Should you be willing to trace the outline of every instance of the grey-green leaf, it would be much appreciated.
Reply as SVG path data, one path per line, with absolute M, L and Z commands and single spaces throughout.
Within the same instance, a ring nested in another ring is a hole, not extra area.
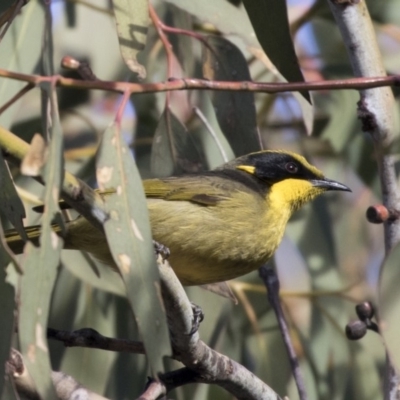
M 200 156 L 200 152 L 195 144 L 194 139 L 184 126 L 169 108 L 166 108 L 164 112 L 161 116 L 154 136 L 151 154 L 151 169 L 153 174 L 158 177 L 164 177 L 174 175 L 179 175 L 185 173 L 195 173 L 203 170 L 204 162 Z
M 289 82 L 303 82 L 304 80 L 296 54 L 290 32 L 287 12 L 286 1 L 266 0 L 243 0 L 246 9 L 258 39 L 264 51 L 280 72 Z M 301 92 L 306 99 L 311 103 L 311 98 L 308 91 Z
M 40 247 L 36 248 L 29 241 L 25 248 L 26 257 L 23 264 L 25 272 L 21 281 L 21 306 L 19 316 L 19 334 L 21 347 L 28 370 L 34 381 L 39 394 L 44 399 L 57 398 L 51 379 L 51 367 L 46 335 L 47 323 L 51 297 L 57 274 L 57 269 L 60 259 L 60 254 L 63 243 L 62 239 L 54 233 L 51 226 L 53 221 L 59 214 L 58 197 L 63 169 L 63 139 L 58 112 L 55 88 L 50 85 L 42 85 L 48 97 L 47 105 L 50 109 L 49 128 L 50 143 L 49 148 L 49 155 L 44 170 L 44 180 L 46 184 L 44 196 L 45 209 L 42 221 L 42 232 L 40 238 Z
M 146 76 L 146 71 L 143 65 L 138 62 L 137 57 L 138 53 L 144 49 L 147 36 L 149 21 L 148 0 L 138 0 L 134 1 L 126 0 L 113 0 L 114 12 L 116 20 L 118 37 L 121 54 L 128 68 L 137 74 L 139 79 L 144 79 Z
M 261 141 L 257 127 L 256 112 L 253 93 L 249 92 L 214 91 L 211 96 L 214 107 L 219 124 L 234 152 L 237 157 L 244 154 L 257 151 L 261 149 Z M 213 36 L 207 39 L 208 47 L 203 46 L 203 76 L 207 79 L 221 81 L 250 81 L 251 79 L 246 60 L 240 50 L 230 42 L 222 37 Z
M 0 396 L 3 392 L 6 360 L 7 361 L 10 355 L 11 341 L 14 330 L 14 321 L 15 303 L 14 299 L 15 295 L 13 286 L 6 281 L 6 272 L 4 265 L 0 265 L 0 317 L 1 321 L 0 328 Z M 8 254 L 0 254 L 1 258 L 8 258 Z M 3 248 L 0 252 L 3 253 Z
M 97 157 L 97 180 L 101 189 L 116 188 L 116 193 L 107 197 L 106 206 L 110 218 L 105 222 L 104 227 L 113 257 L 126 286 L 127 297 L 136 319 L 146 349 L 146 353 L 153 373 L 163 371 L 162 357 L 171 354 L 171 350 L 166 319 L 162 304 L 158 270 L 154 253 L 146 201 L 137 167 L 128 148 L 123 141 L 118 125 L 114 123 L 104 133 Z
M 3 158 L 3 157 L 0 151 L 0 210 L 12 224 L 16 229 L 21 237 L 27 240 L 27 237 L 24 229 L 22 220 L 26 217 L 25 210 L 22 202 L 19 197 L 10 174 L 8 167 Z
M 0 48 L 2 55 L 7 54 L 7 57 L 0 57 L 0 67 L 11 71 L 25 73 L 32 73 L 38 62 L 42 47 L 43 26 L 45 25 L 44 8 L 39 0 L 31 0 L 27 5 L 22 8 L 21 12 L 13 22 L 0 44 Z M 8 100 L 18 92 L 26 84 L 6 78 L 0 78 L 0 94 L 1 104 Z M 12 123 L 20 105 L 20 101 L 14 104 L 0 115 L 0 124 L 7 129 Z

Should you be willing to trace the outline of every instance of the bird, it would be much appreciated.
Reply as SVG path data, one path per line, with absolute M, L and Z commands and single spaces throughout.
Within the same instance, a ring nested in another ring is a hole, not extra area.
M 322 172 L 297 153 L 281 150 L 264 150 L 239 157 L 215 169 L 190 175 L 143 180 L 143 188 L 146 196 L 153 239 L 170 249 L 169 262 L 183 286 L 208 285 L 233 279 L 257 269 L 271 258 L 282 240 L 286 226 L 293 213 L 306 203 L 327 191 L 352 191 L 347 186 L 324 176 Z M 101 262 L 116 269 L 104 232 L 96 228 L 83 217 L 79 217 L 66 223 L 66 233 L 57 224 L 52 228 L 64 238 L 64 248 L 86 251 Z M 22 238 L 14 230 L 6 231 L 6 240 L 12 251 L 21 252 L 23 248 Z M 39 226 L 25 228 L 28 238 L 37 244 L 40 233 Z M 105 198 L 111 191 L 103 193 Z

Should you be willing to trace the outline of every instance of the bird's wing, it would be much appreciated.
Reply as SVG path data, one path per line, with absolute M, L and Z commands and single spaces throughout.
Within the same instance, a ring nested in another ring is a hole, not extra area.
M 230 194 L 229 191 L 222 187 L 223 186 L 221 180 L 215 177 L 211 180 L 209 176 L 198 176 L 191 176 L 177 177 L 162 179 L 151 179 L 143 181 L 144 190 L 147 197 L 161 199 L 168 201 L 188 201 L 208 206 L 213 206 L 228 198 Z
M 203 205 L 210 206 L 216 205 L 220 202 L 230 197 L 230 193 L 235 190 L 237 182 L 231 181 L 227 185 L 227 180 L 216 175 L 212 176 L 206 175 L 197 175 L 195 176 L 189 176 L 173 177 L 162 179 L 152 179 L 144 180 L 143 185 L 146 197 L 162 199 L 168 201 L 189 201 Z M 112 189 L 104 191 L 95 190 L 104 198 L 108 194 L 116 192 Z M 72 208 L 64 200 L 60 200 L 59 205 L 61 209 L 67 209 Z M 44 208 L 42 204 L 33 208 L 34 211 L 42 213 Z

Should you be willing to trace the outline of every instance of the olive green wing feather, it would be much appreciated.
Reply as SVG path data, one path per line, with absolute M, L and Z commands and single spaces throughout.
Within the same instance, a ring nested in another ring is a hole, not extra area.
M 163 179 L 151 179 L 143 181 L 143 185 L 146 197 L 161 199 L 168 201 L 188 201 L 208 206 L 216 205 L 220 202 L 228 198 L 230 193 L 221 186 L 220 178 L 207 176 L 185 176 L 183 177 L 174 177 Z
M 231 193 L 236 190 L 238 183 L 232 180 L 228 180 L 216 175 L 198 175 L 194 176 L 189 176 L 173 177 L 162 179 L 150 179 L 142 181 L 146 197 L 161 199 L 168 201 L 188 201 L 208 206 L 216 205 L 220 202 L 229 198 Z M 60 200 L 59 205 L 61 209 L 67 209 L 71 208 L 65 201 Z M 111 189 L 107 191 L 102 191 L 96 190 L 101 195 L 105 197 L 110 193 L 116 192 Z M 43 212 L 44 205 L 33 207 L 35 212 Z

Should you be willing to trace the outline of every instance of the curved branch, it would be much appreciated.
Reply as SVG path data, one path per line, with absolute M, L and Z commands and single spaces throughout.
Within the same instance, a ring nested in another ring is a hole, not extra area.
M 191 334 L 193 318 L 192 307 L 182 286 L 169 264 L 159 257 L 158 262 L 161 280 L 162 293 L 171 335 L 171 340 L 174 352 L 174 357 L 183 363 L 189 370 L 194 372 L 196 376 L 190 375 L 195 381 L 211 384 L 216 384 L 224 388 L 237 398 L 245 400 L 272 399 L 276 400 L 280 399 L 279 395 L 257 377 L 244 367 L 228 357 L 213 350 L 200 340 L 197 332 Z

